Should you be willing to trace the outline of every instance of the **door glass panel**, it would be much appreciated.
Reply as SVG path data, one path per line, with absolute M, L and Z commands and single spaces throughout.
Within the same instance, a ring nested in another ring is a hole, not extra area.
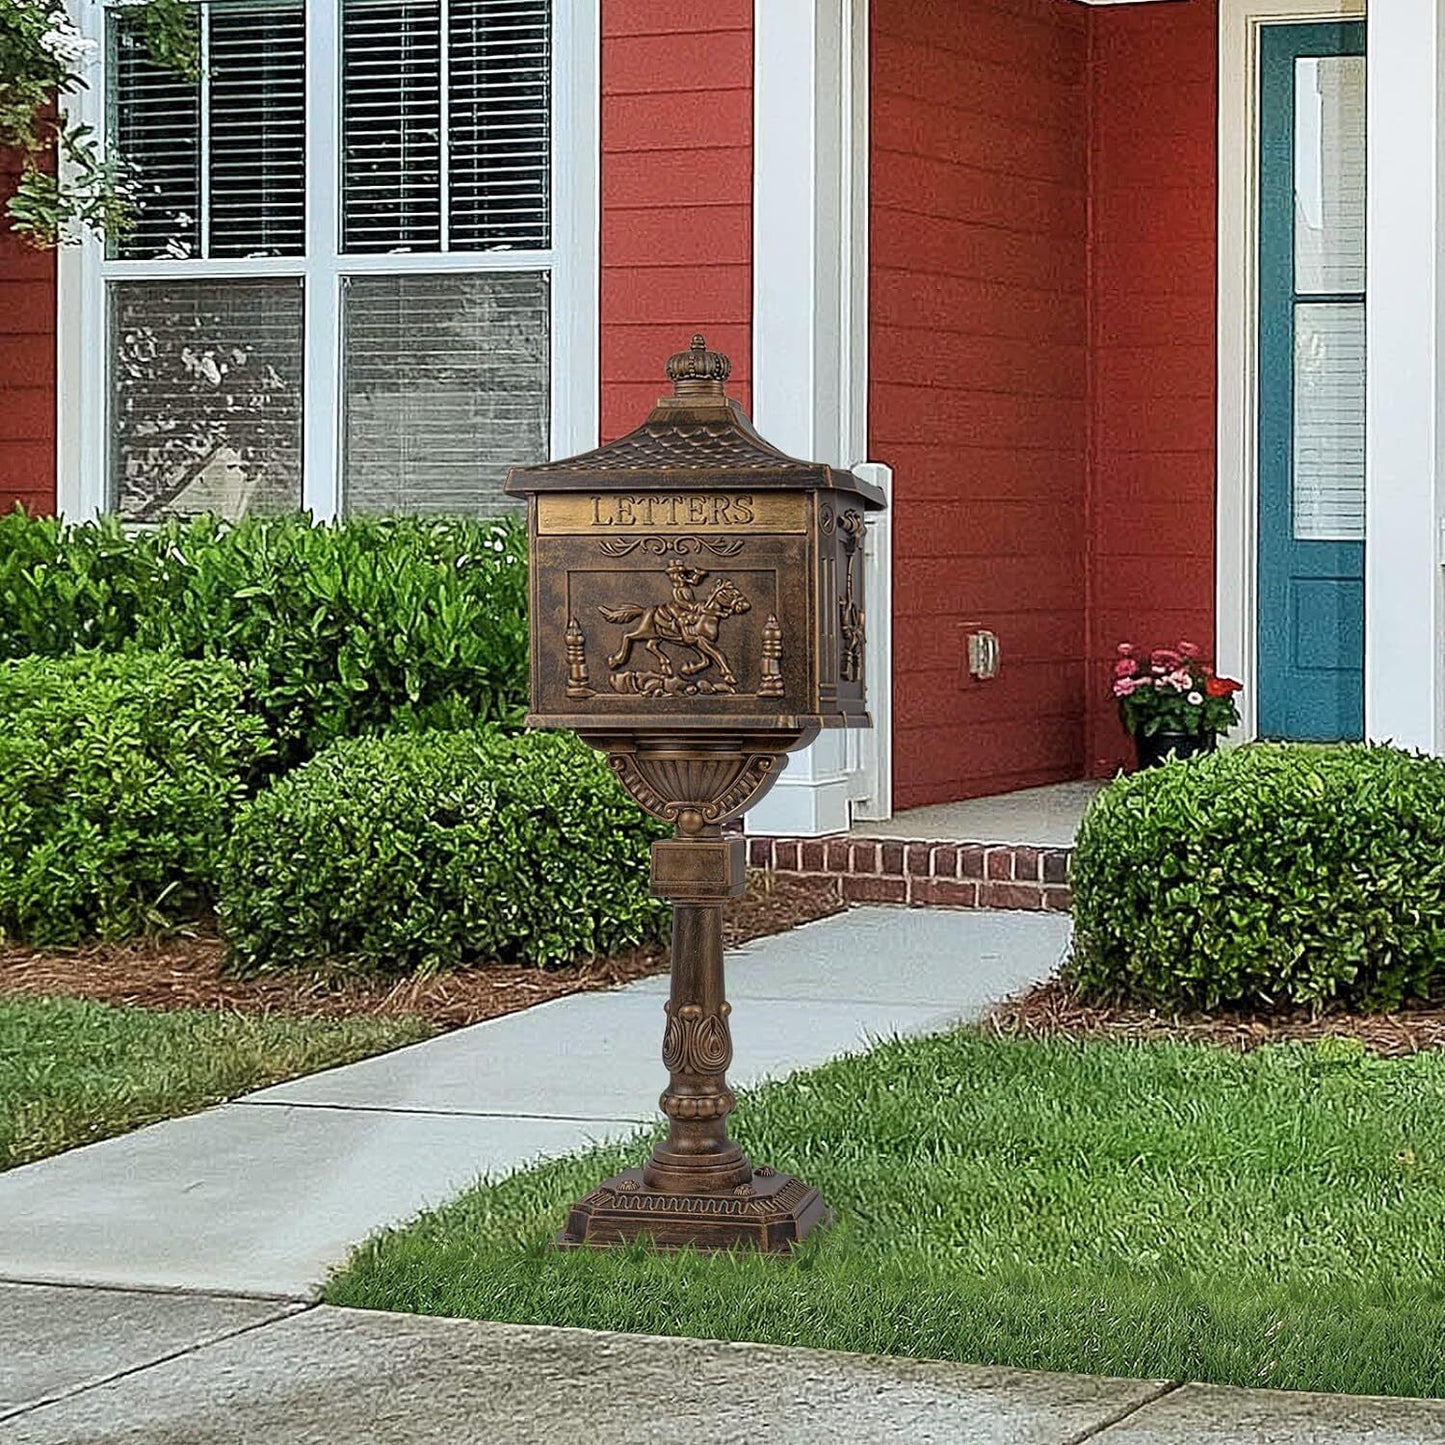
M 1363 56 L 1299 57 L 1295 63 L 1295 250 L 1296 292 L 1302 295 L 1356 292 L 1365 290 L 1365 60 Z
M 1293 443 L 1293 532 L 1296 539 L 1318 541 L 1356 541 L 1364 539 L 1365 353 L 1365 309 L 1363 301 L 1298 303 L 1295 308 L 1294 430 Z

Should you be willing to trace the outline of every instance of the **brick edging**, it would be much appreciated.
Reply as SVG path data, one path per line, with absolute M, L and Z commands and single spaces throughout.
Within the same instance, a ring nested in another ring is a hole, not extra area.
M 1067 880 L 1072 850 L 1021 845 L 857 838 L 847 834 L 818 838 L 752 836 L 748 841 L 749 866 L 780 872 L 840 879 L 844 898 L 849 902 L 1040 911 L 1068 911 L 1072 902 Z

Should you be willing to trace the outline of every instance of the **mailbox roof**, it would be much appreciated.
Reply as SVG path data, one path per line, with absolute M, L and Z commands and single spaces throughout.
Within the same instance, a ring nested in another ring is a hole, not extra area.
M 856 494 L 869 506 L 882 507 L 883 492 L 848 471 L 789 457 L 759 435 L 735 401 L 724 399 L 724 405 L 690 404 L 684 399 L 664 398 L 641 427 L 603 446 L 575 457 L 508 471 L 506 490 L 510 493 L 616 488 L 628 490 L 671 490 L 701 487 L 803 490 L 828 489 Z
M 738 404 L 725 395 L 724 385 L 731 366 L 724 355 L 707 351 L 702 337 L 694 337 L 692 349 L 671 359 L 667 369 L 676 391 L 661 399 L 641 427 L 594 450 L 570 458 L 508 470 L 506 492 L 516 495 L 542 491 L 617 489 L 629 491 L 695 489 L 699 487 L 760 490 L 831 490 L 855 494 L 867 507 L 880 508 L 886 504 L 882 491 L 849 471 L 790 457 L 760 436 Z

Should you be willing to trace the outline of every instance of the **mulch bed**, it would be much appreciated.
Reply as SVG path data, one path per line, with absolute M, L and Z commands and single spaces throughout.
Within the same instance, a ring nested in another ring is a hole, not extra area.
M 352 975 L 327 978 L 290 973 L 251 979 L 236 979 L 224 972 L 224 948 L 217 937 L 206 935 L 119 944 L 96 944 L 69 952 L 0 945 L 0 994 L 62 995 L 158 1009 L 209 1008 L 315 1016 L 420 1015 L 443 1029 L 462 1027 L 568 994 L 609 988 L 667 969 L 667 949 L 656 945 L 566 968 L 546 970 L 520 966 L 486 965 L 420 978 L 394 979 Z M 749 873 L 747 895 L 725 906 L 724 937 L 728 948 L 839 912 L 844 908 L 837 880 Z
M 1433 1002 L 1386 1014 L 1334 1012 L 1316 1016 L 1304 1011 L 1274 1015 L 1224 1011 L 1208 1015 L 1170 1015 L 1140 1008 L 1091 1006 L 1080 1001 L 1065 982 L 1053 978 L 1000 1005 L 985 1022 L 1000 1035 L 1131 1040 L 1171 1040 L 1207 1043 L 1243 1051 L 1285 1041 L 1314 1042 L 1331 1037 L 1355 1038 L 1373 1053 L 1386 1058 L 1445 1048 L 1445 1003 Z

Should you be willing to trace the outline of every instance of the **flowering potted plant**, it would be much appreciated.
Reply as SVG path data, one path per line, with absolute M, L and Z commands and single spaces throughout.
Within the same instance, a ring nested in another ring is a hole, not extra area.
M 1234 695 L 1241 690 L 1240 682 L 1215 675 L 1213 668 L 1201 661 L 1201 649 L 1194 644 L 1183 640 L 1174 648 L 1156 648 L 1143 659 L 1131 643 L 1120 643 L 1114 670 L 1113 691 L 1124 727 L 1134 739 L 1140 768 L 1159 765 L 1171 755 L 1182 758 L 1214 750 L 1218 736 L 1240 722 Z

